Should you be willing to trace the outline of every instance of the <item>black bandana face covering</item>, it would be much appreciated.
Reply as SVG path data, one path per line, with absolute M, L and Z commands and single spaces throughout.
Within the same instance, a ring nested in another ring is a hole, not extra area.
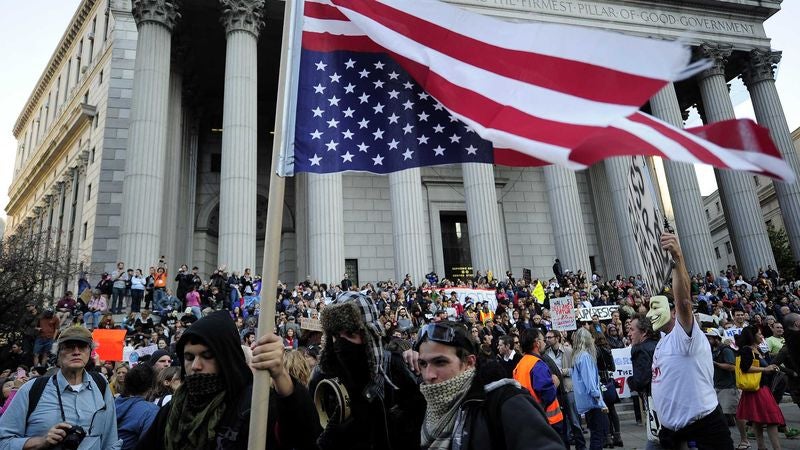
M 334 343 L 334 350 L 339 361 L 342 373 L 339 375 L 343 382 L 351 388 L 358 388 L 353 392 L 359 392 L 366 384 L 370 378 L 369 368 L 367 363 L 366 344 L 355 344 L 343 338 L 337 338 Z
M 207 402 L 208 398 L 220 393 L 224 388 L 221 377 L 217 374 L 194 374 L 186 376 L 184 381 L 186 385 L 187 395 L 187 405 L 190 407 L 202 406 Z

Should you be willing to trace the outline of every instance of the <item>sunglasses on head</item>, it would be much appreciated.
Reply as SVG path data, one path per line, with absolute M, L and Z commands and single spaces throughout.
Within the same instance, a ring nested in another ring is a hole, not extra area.
M 426 339 L 431 341 L 450 345 L 463 346 L 470 343 L 468 342 L 464 342 L 466 338 L 457 336 L 455 325 L 440 323 L 430 323 L 420 328 L 417 339 L 413 349 L 418 351 L 421 343 Z

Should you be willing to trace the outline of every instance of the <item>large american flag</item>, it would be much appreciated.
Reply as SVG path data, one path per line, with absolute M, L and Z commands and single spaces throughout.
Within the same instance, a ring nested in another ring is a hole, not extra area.
M 324 173 L 351 170 L 386 173 L 411 167 L 473 161 L 516 166 L 555 164 L 579 170 L 607 157 L 638 154 L 758 173 L 792 182 L 794 175 L 770 139 L 768 131 L 749 120 L 726 121 L 694 129 L 682 130 L 639 111 L 640 106 L 668 83 L 692 75 L 703 68 L 703 62 L 690 64 L 690 49 L 678 43 L 630 36 L 586 28 L 550 24 L 505 22 L 433 0 L 305 0 L 301 62 L 296 118 L 294 170 Z

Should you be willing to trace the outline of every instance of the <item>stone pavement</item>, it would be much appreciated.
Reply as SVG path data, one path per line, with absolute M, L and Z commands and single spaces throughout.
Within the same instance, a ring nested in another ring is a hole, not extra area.
M 617 405 L 620 419 L 624 449 L 629 450 L 643 450 L 646 448 L 645 430 L 645 425 L 638 426 L 635 422 L 632 410 L 632 405 L 624 403 Z M 793 403 L 787 402 L 785 398 L 780 406 L 785 418 L 787 425 L 796 428 L 800 428 L 800 409 Z M 782 450 L 800 450 L 800 436 L 793 439 L 786 439 L 784 434 L 780 433 Z M 731 427 L 731 431 L 735 446 L 739 444 L 739 435 L 736 427 Z M 750 442 L 752 450 L 757 450 L 755 439 L 751 437 Z M 767 441 L 767 448 L 771 448 Z

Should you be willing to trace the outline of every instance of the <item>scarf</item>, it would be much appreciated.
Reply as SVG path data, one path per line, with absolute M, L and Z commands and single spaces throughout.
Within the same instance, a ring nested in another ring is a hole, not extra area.
M 451 436 L 459 409 L 471 386 L 475 373 L 475 369 L 470 369 L 448 380 L 434 384 L 424 384 L 420 386 L 420 390 L 427 403 L 427 408 L 421 434 L 421 444 L 423 448 L 441 450 L 450 449 Z
M 165 450 L 188 449 L 204 449 L 208 442 L 214 440 L 216 436 L 216 429 L 225 411 L 225 392 L 221 379 L 218 374 L 197 374 L 186 376 L 184 385 L 176 392 L 171 402 L 171 408 L 165 431 Z

